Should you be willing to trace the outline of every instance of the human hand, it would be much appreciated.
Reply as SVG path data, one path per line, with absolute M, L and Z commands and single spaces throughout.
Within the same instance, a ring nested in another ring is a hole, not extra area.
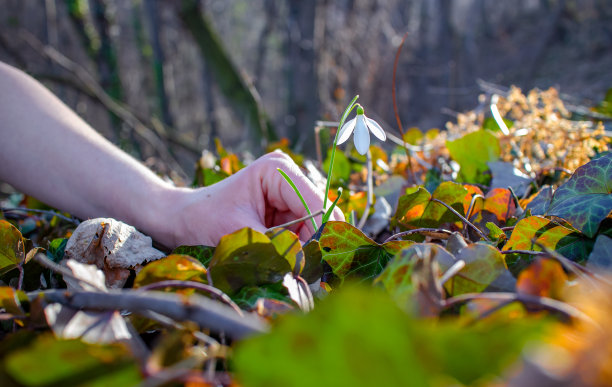
M 264 233 L 268 228 L 306 216 L 306 211 L 297 195 L 276 169 L 280 168 L 288 174 L 302 194 L 312 213 L 321 209 L 323 204 L 323 194 L 302 173 L 297 165 L 286 154 L 277 151 L 263 156 L 242 170 L 220 182 L 208 187 L 192 190 L 185 189 L 180 191 L 173 204 L 174 244 L 197 244 L 216 245 L 221 237 L 244 227 L 248 227 Z M 288 227 L 305 242 L 314 232 L 310 220 Z M 337 207 L 332 214 L 331 220 L 345 220 L 342 213 Z M 316 216 L 317 224 L 321 223 L 321 216 Z

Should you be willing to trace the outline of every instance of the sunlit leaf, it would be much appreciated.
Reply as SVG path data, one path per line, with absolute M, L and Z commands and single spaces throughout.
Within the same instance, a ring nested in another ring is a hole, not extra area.
M 136 288 L 157 282 L 169 280 L 192 281 L 203 283 L 207 283 L 207 269 L 196 259 L 187 255 L 172 254 L 172 255 L 150 263 L 143 268 L 136 276 L 133 287 Z
M 542 297 L 561 299 L 563 291 L 566 285 L 568 278 L 561 265 L 557 260 L 546 258 L 542 258 L 536 260 L 520 273 L 518 277 L 516 286 L 517 292 Z
M 593 160 L 577 169 L 567 182 L 560 186 L 555 192 L 548 210 L 548 214 L 560 217 L 566 220 L 579 230 L 589 237 L 593 237 L 596 233 L 600 223 L 606 218 L 612 209 L 612 151 L 597 159 Z
M 391 295 L 402 309 L 411 312 L 417 312 L 423 316 L 433 316 L 439 313 L 440 301 L 442 297 L 442 289 L 438 287 L 437 282 L 439 275 L 438 263 L 441 262 L 443 267 L 449 267 L 455 261 L 454 257 L 441 246 L 433 244 L 419 243 L 401 250 L 376 279 L 374 283 L 380 283 Z M 427 264 L 431 270 L 424 270 L 420 267 Z
M 22 307 L 22 303 L 28 303 L 28 299 L 26 295 L 23 291 L 14 289 L 10 287 L 6 286 L 0 286 L 0 307 L 4 308 L 7 313 L 18 316 L 22 316 L 26 314 L 26 313 Z
M 132 359 L 126 347 L 121 345 L 91 345 L 78 340 L 56 340 L 51 334 L 38 337 L 32 344 L 27 347 L 9 354 L 5 362 L 6 371 L 13 379 L 23 385 L 31 386 L 68 385 L 110 385 L 119 386 L 140 384 L 141 378 L 137 365 Z
M 3 220 L 0 220 L 0 275 L 1 275 L 15 268 L 26 259 L 25 258 L 23 237 L 17 228 L 7 221 Z
M 463 248 L 459 252 L 456 256 L 456 260 L 463 260 L 466 266 L 455 276 L 444 285 L 449 293 L 454 296 L 466 293 L 474 293 L 481 292 L 495 281 L 505 281 L 502 283 L 509 283 L 505 286 L 509 288 L 514 286 L 514 282 L 511 275 L 506 266 L 503 255 L 494 247 L 484 244 L 476 243 Z
M 509 217 L 513 216 L 516 210 L 516 206 L 509 190 L 504 188 L 494 188 L 486 194 L 483 209 L 484 210 L 494 214 L 499 222 L 505 222 Z
M 278 254 L 287 260 L 292 268 L 295 268 L 296 263 L 300 266 L 293 270 L 299 274 L 305 265 L 305 260 L 303 259 L 303 255 L 301 244 L 298 236 L 290 230 L 284 229 L 276 229 L 266 232 L 266 234 L 270 239 Z
M 515 227 L 507 243 L 504 245 L 503 250 L 521 250 L 542 251 L 542 248 L 536 244 L 532 243 L 533 239 L 548 248 L 554 250 L 567 257 L 574 260 L 584 260 L 588 255 L 592 246 L 592 242 L 576 231 L 557 222 L 540 216 L 531 216 L 519 221 Z
M 249 228 L 244 228 L 233 233 L 222 237 L 215 251 L 209 267 L 210 273 L 213 280 L 213 285 L 231 296 L 244 286 L 252 286 L 280 282 L 286 273 L 292 271 L 291 263 L 278 253 L 274 245 L 267 236 Z
M 414 127 L 410 128 L 404 132 L 403 138 L 405 142 L 412 145 L 416 145 L 422 140 L 424 136 L 422 131 L 418 128 Z
M 470 133 L 454 141 L 447 141 L 446 145 L 452 158 L 460 165 L 459 180 L 465 182 L 486 184 L 488 180 L 484 174 L 489 168 L 487 163 L 491 161 L 496 161 L 500 155 L 500 149 L 499 140 L 492 132 L 486 130 L 482 130 Z
M 391 221 L 391 227 L 399 226 L 403 229 L 428 228 L 436 228 L 445 223 L 453 223 L 458 221 L 459 219 L 443 205 L 432 200 L 437 199 L 449 205 L 463 216 L 465 214 L 464 207 L 464 198 L 468 194 L 466 189 L 459 184 L 451 182 L 442 182 L 431 196 L 425 189 L 419 187 L 417 191 L 413 193 L 404 195 L 400 197 L 397 210 Z
M 343 152 L 335 152 L 334 162 L 333 167 L 331 179 L 331 184 L 336 186 L 344 182 L 348 181 L 350 176 L 351 170 L 351 163 Z M 323 167 L 325 171 L 328 171 L 331 158 L 331 149 L 328 153 L 326 158 L 323 163 Z
M 358 229 L 345 222 L 330 221 L 326 223 L 324 230 L 319 241 L 323 258 L 331 267 L 333 271 L 340 279 L 351 278 L 371 279 L 379 274 L 391 258 L 400 248 L 409 246 L 412 242 L 408 241 L 393 241 L 380 245 L 369 238 Z

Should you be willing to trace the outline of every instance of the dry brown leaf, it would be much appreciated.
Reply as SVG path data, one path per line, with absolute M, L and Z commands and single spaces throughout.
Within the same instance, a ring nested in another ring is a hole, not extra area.
M 141 233 L 131 226 L 111 218 L 97 218 L 82 222 L 67 242 L 65 253 L 65 259 L 73 259 L 80 262 L 94 265 L 103 271 L 106 277 L 106 285 L 111 288 L 119 288 L 123 286 L 130 274 L 130 270 L 139 270 L 145 262 L 160 259 L 166 255 L 162 252 L 153 248 L 151 238 Z

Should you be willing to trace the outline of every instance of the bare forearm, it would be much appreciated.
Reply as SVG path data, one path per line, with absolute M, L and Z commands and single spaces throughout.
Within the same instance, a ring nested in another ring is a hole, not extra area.
M 167 205 L 161 199 L 174 189 L 137 161 L 118 149 L 101 136 L 45 88 L 25 74 L 0 62 L 0 134 L 2 138 L 0 145 L 0 178 L 24 192 L 32 195 L 53 206 L 70 212 L 82 218 L 105 216 L 117 218 L 132 224 L 146 232 L 152 230 L 145 215 L 139 212 L 161 213 L 157 207 Z

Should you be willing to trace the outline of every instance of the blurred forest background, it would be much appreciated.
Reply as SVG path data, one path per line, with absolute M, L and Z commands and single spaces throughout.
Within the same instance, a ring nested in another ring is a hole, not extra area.
M 602 99 L 607 89 L 612 87 L 612 1 L 602 0 L 273 0 L 0 0 L 0 60 L 21 68 L 37 78 L 106 137 L 151 166 L 156 159 L 172 168 L 178 165 L 190 175 L 203 149 L 213 149 L 216 136 L 230 149 L 261 155 L 268 139 L 287 137 L 295 149 L 313 157 L 315 120 L 336 120 L 353 95 L 358 94 L 367 114 L 378 120 L 390 131 L 397 133 L 392 101 L 392 78 L 394 57 L 404 34 L 409 32 L 399 60 L 396 85 L 399 111 L 404 127 L 440 128 L 458 112 L 473 108 L 478 102 L 478 95 L 493 84 L 505 87 L 515 84 L 524 88 L 557 86 L 569 105 L 591 105 Z

